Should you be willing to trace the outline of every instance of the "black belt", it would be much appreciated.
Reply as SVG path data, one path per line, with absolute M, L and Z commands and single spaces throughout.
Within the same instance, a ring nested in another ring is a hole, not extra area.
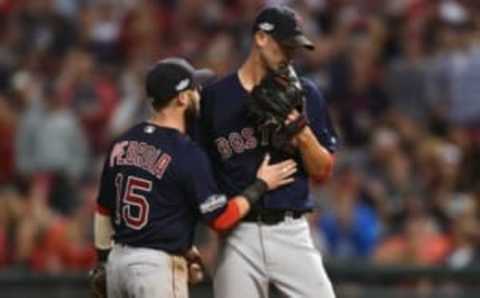
M 256 210 L 251 210 L 243 219 L 244 222 L 256 222 L 263 223 L 267 225 L 274 225 L 284 221 L 286 217 L 290 217 L 294 219 L 297 219 L 303 216 L 306 213 L 311 211 L 309 210 L 286 210 L 264 209 L 258 209 Z

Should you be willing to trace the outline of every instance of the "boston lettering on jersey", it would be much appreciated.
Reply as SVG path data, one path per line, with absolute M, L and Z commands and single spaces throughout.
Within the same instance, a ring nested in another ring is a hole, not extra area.
M 236 196 L 255 179 L 256 173 L 266 153 L 270 153 L 272 163 L 278 162 L 285 159 L 285 155 L 280 152 L 272 150 L 270 145 L 265 143 L 264 138 L 255 131 L 253 123 L 247 119 L 248 109 L 247 104 L 250 96 L 240 83 L 236 72 L 203 89 L 201 104 L 201 117 L 199 124 L 198 137 L 210 156 L 220 190 L 228 196 Z M 306 171 L 300 153 L 293 157 L 299 166 L 293 183 L 269 192 L 264 197 L 259 203 L 257 207 L 268 209 L 309 210 L 315 205 L 309 194 L 309 177 Z M 330 121 L 325 100 L 318 89 L 312 82 L 302 79 L 302 84 L 306 93 L 306 112 L 310 122 L 310 127 L 321 144 L 331 152 L 336 150 L 336 136 Z
M 161 179 L 172 158 L 169 154 L 165 153 L 155 147 L 144 142 L 130 141 L 123 141 L 114 145 L 110 158 L 109 164 L 111 168 L 116 165 L 121 166 L 133 166 L 141 168 L 160 179 Z
M 220 137 L 214 140 L 218 151 L 223 159 L 227 159 L 231 157 L 233 153 L 240 154 L 247 150 L 251 150 L 256 148 L 258 144 L 257 138 L 255 136 L 255 130 L 251 127 L 246 127 L 237 132 L 233 132 L 229 133 L 227 137 Z

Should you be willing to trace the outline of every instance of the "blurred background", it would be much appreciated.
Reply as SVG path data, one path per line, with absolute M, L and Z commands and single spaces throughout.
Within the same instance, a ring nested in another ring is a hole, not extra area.
M 302 15 L 304 26 L 316 45 L 316 51 L 299 54 L 296 66 L 301 74 L 315 81 L 324 93 L 342 143 L 333 177 L 324 185 L 311 185 L 317 207 L 310 220 L 316 245 L 323 255 L 339 297 L 478 297 L 480 276 L 480 228 L 479 224 L 480 182 L 480 0 L 305 0 L 301 1 L 211 0 L 0 0 L 0 279 L 1 297 L 86 297 L 86 272 L 95 264 L 95 253 L 92 243 L 92 221 L 100 171 L 106 148 L 113 137 L 148 116 L 149 110 L 144 94 L 143 79 L 147 67 L 160 58 L 177 55 L 189 58 L 196 66 L 211 67 L 220 77 L 236 70 L 249 50 L 251 24 L 261 6 L 272 4 L 289 4 Z M 199 228 L 198 242 L 209 269 L 215 265 L 216 238 L 207 228 Z M 211 297 L 209 282 L 192 290 L 192 297 Z

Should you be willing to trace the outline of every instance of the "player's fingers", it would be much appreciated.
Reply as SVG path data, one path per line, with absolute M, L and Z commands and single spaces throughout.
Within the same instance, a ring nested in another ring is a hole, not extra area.
M 278 184 L 278 186 L 281 186 L 293 183 L 295 179 L 292 177 L 290 178 L 282 179 Z
M 275 169 L 275 170 L 279 170 L 279 171 L 285 168 L 295 166 L 298 164 L 294 161 L 292 160 L 288 160 L 286 161 L 285 161 L 278 163 L 274 165 Z
M 289 168 L 285 168 L 282 174 L 283 177 L 288 177 L 296 173 L 297 172 L 297 168 L 295 167 L 291 167 Z
M 187 252 L 185 255 L 185 258 L 189 261 L 196 261 L 200 259 L 201 259 L 200 253 L 199 252 L 196 246 L 192 246 Z
M 189 266 L 189 282 L 192 284 L 196 284 L 200 282 L 204 279 L 204 273 L 200 265 L 195 263 L 194 263 Z
M 264 158 L 262 162 L 261 166 L 265 166 L 269 165 L 270 159 L 271 158 L 269 153 L 267 153 Z
M 292 110 L 294 111 L 290 112 L 285 121 L 286 126 L 287 125 L 295 121 L 299 116 L 300 115 L 298 111 L 296 110 Z
M 292 138 L 291 142 L 290 142 L 293 147 L 298 147 L 298 142 L 296 138 Z
M 293 159 L 289 159 L 287 160 L 286 160 L 279 162 L 273 165 L 276 165 L 274 166 L 284 167 L 292 164 L 296 164 L 296 163 Z
M 293 163 L 289 163 L 284 167 L 288 169 L 292 168 L 295 168 L 299 165 L 295 162 L 291 162 Z
M 290 163 L 285 165 L 281 167 L 275 170 L 279 173 L 282 173 L 284 175 L 292 170 L 296 170 L 297 166 L 297 164 L 295 163 Z
M 291 169 L 293 170 L 286 171 L 281 174 L 278 176 L 278 180 L 282 180 L 292 178 L 296 171 L 296 169 Z

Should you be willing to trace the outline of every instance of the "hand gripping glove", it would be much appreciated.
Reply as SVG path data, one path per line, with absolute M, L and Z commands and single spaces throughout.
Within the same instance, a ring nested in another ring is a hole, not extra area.
M 89 282 L 91 297 L 94 298 L 107 298 L 106 271 L 105 264 L 107 260 L 110 249 L 97 249 L 97 255 L 98 261 L 96 267 L 92 269 L 89 273 Z
M 105 266 L 103 263 L 99 263 L 96 267 L 89 272 L 89 280 L 91 296 L 93 298 L 107 298 L 106 279 L 106 273 Z
M 305 113 L 305 93 L 297 76 L 292 66 L 288 65 L 274 72 L 268 73 L 262 81 L 253 88 L 248 105 L 249 118 L 253 121 L 263 146 L 269 145 L 275 149 L 285 152 L 292 153 L 294 149 L 291 144 L 292 137 L 302 130 L 308 123 Z M 295 109 L 301 114 L 296 120 L 286 125 L 285 122 L 289 116 Z

